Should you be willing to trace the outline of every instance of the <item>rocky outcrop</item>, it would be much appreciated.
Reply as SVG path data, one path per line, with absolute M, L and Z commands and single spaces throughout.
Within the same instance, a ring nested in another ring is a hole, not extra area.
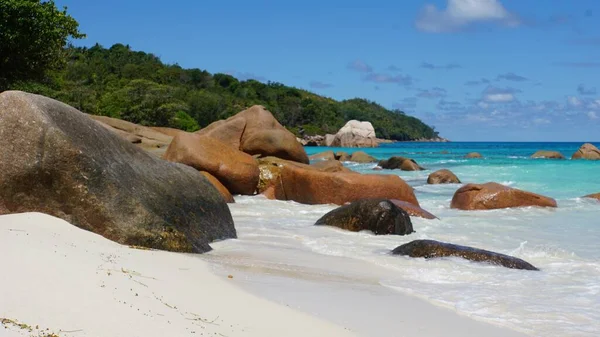
M 425 170 L 417 164 L 415 160 L 408 158 L 395 156 L 385 160 L 379 161 L 378 166 L 384 169 L 399 169 L 405 171 L 412 171 Z
M 309 159 L 302 145 L 297 141 L 295 136 L 281 125 L 263 106 L 256 105 L 225 120 L 217 121 L 204 128 L 195 133 L 214 138 L 236 149 L 252 155 L 271 156 L 303 163 L 308 163 Z
M 419 206 L 418 202 L 414 194 L 414 189 L 396 175 L 365 175 L 349 171 L 328 172 L 318 167 L 292 162 L 271 157 L 259 159 L 260 179 L 258 186 L 258 192 L 270 198 L 275 198 L 279 200 L 291 200 L 306 204 L 335 204 L 342 205 L 356 200 L 370 198 L 399 199 Z
M 228 207 L 219 193 L 201 174 L 187 166 L 168 162 L 151 155 L 118 136 L 76 109 L 46 97 L 13 91 L 0 93 L 0 182 L 0 214 L 28 212 L 41 212 L 61 218 L 79 227 L 94 232 L 119 243 L 182 252 L 204 252 L 210 250 L 209 242 L 217 239 L 236 238 L 236 233 Z
M 368 163 L 377 162 L 377 159 L 373 157 L 362 151 L 357 151 L 353 153 L 352 154 L 349 161 L 353 162 L 362 163 Z
M 471 261 L 480 262 L 497 265 L 512 269 L 533 270 L 539 269 L 524 260 L 518 258 L 485 250 L 464 246 L 457 245 L 431 240 L 416 240 L 400 246 L 392 250 L 392 254 L 408 256 L 415 258 L 427 258 L 460 257 Z
M 584 143 L 572 156 L 571 159 L 581 159 L 596 160 L 600 160 L 600 151 L 597 147 L 592 144 L 588 143 Z
M 164 155 L 164 159 L 190 166 L 200 171 L 205 171 L 216 177 L 232 194 L 241 194 L 250 195 L 254 194 L 259 178 L 259 172 L 258 165 L 253 157 L 243 152 L 236 150 L 214 138 L 192 133 L 181 133 L 175 137 Z
M 441 169 L 432 173 L 428 176 L 427 183 L 430 184 L 457 184 L 461 183 L 461 182 L 455 174 L 449 170 L 445 169 Z
M 330 147 L 334 146 L 334 142 L 336 137 L 336 135 L 328 134 L 326 134 L 324 140 L 324 146 Z
M 398 207 L 389 200 L 381 199 L 365 199 L 356 201 L 333 210 L 322 217 L 314 224 L 319 225 L 331 226 L 355 232 L 364 230 L 368 230 L 377 235 L 393 234 L 400 235 L 407 235 L 414 232 L 411 220 L 407 212 Z
M 529 192 L 509 187 L 493 182 L 482 184 L 467 184 L 456 191 L 451 202 L 451 208 L 466 210 L 483 210 L 532 206 L 547 207 L 557 207 L 557 203 L 554 199 Z
M 341 151 L 335 153 L 335 159 L 340 161 L 343 162 L 349 161 L 351 160 L 351 156 L 348 153 Z
M 418 206 L 411 203 L 405 201 L 397 200 L 391 199 L 393 200 L 389 200 L 392 202 L 398 207 L 402 209 L 407 212 L 410 216 L 414 216 L 423 218 L 428 219 L 436 219 L 438 218 L 434 215 Z
M 538 151 L 531 155 L 531 158 L 536 158 L 555 159 L 565 159 L 565 158 L 560 152 L 554 151 L 538 150 L 540 151 Z
M 217 190 L 220 193 L 226 203 L 234 203 L 235 201 L 233 197 L 229 191 L 219 180 L 209 173 L 205 171 L 200 171 L 200 172 Z
M 597 194 L 592 194 L 584 196 L 584 198 L 590 198 L 595 199 L 600 201 L 600 193 L 595 193 Z
M 152 128 L 139 125 L 126 121 L 110 117 L 93 115 L 87 115 L 91 118 L 107 129 L 129 142 L 135 144 L 146 151 L 160 157 L 163 155 L 172 140 L 172 136 L 166 134 L 158 131 Z
M 469 159 L 480 159 L 484 157 L 480 154 L 481 153 L 476 152 L 472 152 L 465 155 L 464 158 Z
M 313 161 L 333 160 L 336 160 L 336 157 L 333 151 L 329 150 L 330 151 L 321 152 L 310 156 L 309 159 Z
M 330 146 L 337 147 L 377 147 L 378 144 L 374 128 L 370 122 L 362 122 L 355 120 L 350 120 L 339 130 Z

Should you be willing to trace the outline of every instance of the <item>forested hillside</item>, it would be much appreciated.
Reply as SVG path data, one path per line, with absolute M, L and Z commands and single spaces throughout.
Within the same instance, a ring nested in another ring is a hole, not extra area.
M 44 81 L 15 83 L 12 88 L 41 94 L 58 99 L 86 113 L 110 116 L 150 126 L 168 126 L 193 131 L 214 121 L 228 117 L 254 104 L 264 105 L 286 127 L 296 133 L 302 127 L 308 135 L 316 134 L 335 133 L 348 119 L 369 120 L 375 127 L 378 137 L 399 140 L 410 140 L 420 138 L 432 138 L 438 135 L 434 129 L 416 118 L 407 116 L 402 111 L 391 111 L 375 103 L 362 99 L 353 99 L 338 101 L 278 83 L 270 82 L 266 84 L 253 80 L 241 81 L 227 74 L 211 74 L 201 69 L 184 69 L 177 65 L 168 65 L 152 54 L 134 51 L 128 46 L 117 44 L 108 49 L 99 45 L 89 48 L 67 47 L 66 64 L 61 70 L 50 72 Z

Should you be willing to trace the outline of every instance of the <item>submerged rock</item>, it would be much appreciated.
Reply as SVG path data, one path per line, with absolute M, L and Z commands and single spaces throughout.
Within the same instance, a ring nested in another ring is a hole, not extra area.
M 536 158 L 555 159 L 565 159 L 565 158 L 560 152 L 554 151 L 538 150 L 540 151 L 538 151 L 531 155 L 531 158 Z
M 312 160 L 319 160 L 321 161 L 326 160 L 324 161 L 332 160 L 336 160 L 335 155 L 333 151 L 329 150 L 330 151 L 327 151 L 315 154 L 310 156 L 309 159 Z
M 183 132 L 175 137 L 164 155 L 164 159 L 173 162 L 181 163 L 192 167 L 200 171 L 205 171 L 216 177 L 232 194 L 238 194 L 251 195 L 255 193 L 259 178 L 259 172 L 258 165 L 253 157 L 243 152 L 236 150 L 214 138 L 192 133 Z
M 377 162 L 377 159 L 363 151 L 357 151 L 353 153 L 352 154 L 349 161 L 360 163 L 368 163 Z
M 415 258 L 423 257 L 427 259 L 432 258 L 437 258 L 454 256 L 477 262 L 483 262 L 513 269 L 534 270 L 540 270 L 524 260 L 514 257 L 481 249 L 447 243 L 431 240 L 415 240 L 394 249 L 391 254 L 409 256 Z
M 466 154 L 464 158 L 468 159 L 472 159 L 475 158 L 480 159 L 484 157 L 479 153 L 477 152 L 472 152 L 467 154 Z
M 381 199 L 365 199 L 356 201 L 333 210 L 321 217 L 314 225 L 323 225 L 336 227 L 355 232 L 365 230 L 369 230 L 378 235 L 392 234 L 401 235 L 406 235 L 414 232 L 410 218 L 407 212 L 397 206 L 389 200 Z
M 0 214 L 31 212 L 41 212 L 61 218 L 79 227 L 94 232 L 118 243 L 182 252 L 205 252 L 210 250 L 209 243 L 217 239 L 236 238 L 236 233 L 230 212 L 221 195 L 203 176 L 191 167 L 161 160 L 118 136 L 76 109 L 47 97 L 8 90 L 0 95 Z
M 340 161 L 343 162 L 347 161 L 351 161 L 351 156 L 346 152 L 340 151 L 335 153 L 335 159 Z
M 548 207 L 557 207 L 557 203 L 554 199 L 533 193 L 509 187 L 493 182 L 482 184 L 467 184 L 456 191 L 451 202 L 451 208 L 466 210 L 484 210 L 505 208 L 533 206 Z
M 600 151 L 597 147 L 592 144 L 588 143 L 584 143 L 572 156 L 572 159 L 581 159 L 596 160 L 600 160 Z
M 394 156 L 386 160 L 379 161 L 378 166 L 384 169 L 399 169 L 405 171 L 415 171 L 424 170 L 424 168 L 418 165 L 416 161 L 412 159 L 398 156 Z
M 225 120 L 221 120 L 213 123 L 205 128 L 198 131 L 196 133 L 214 138 L 229 145 L 235 149 L 242 151 L 251 155 L 271 156 L 303 163 L 310 163 L 308 157 L 303 147 L 296 139 L 295 135 L 286 129 L 275 119 L 271 113 L 262 106 L 256 105 Z
M 445 169 L 441 169 L 432 173 L 428 176 L 427 183 L 430 184 L 457 184 L 461 183 L 461 182 L 455 174 L 449 170 Z
M 600 201 L 600 193 L 595 193 L 597 194 L 592 194 L 584 196 L 584 198 L 589 198 L 596 199 Z

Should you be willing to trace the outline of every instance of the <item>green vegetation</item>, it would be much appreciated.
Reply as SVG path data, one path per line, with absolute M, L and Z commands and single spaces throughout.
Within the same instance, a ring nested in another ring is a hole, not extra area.
M 91 48 L 67 46 L 67 39 L 83 37 L 78 30 L 78 23 L 64 11 L 58 11 L 52 1 L 26 0 L 1 0 L 0 8 L 0 90 L 13 89 L 36 93 L 57 99 L 87 113 L 114 117 L 149 126 L 166 126 L 192 131 L 233 115 L 255 104 L 264 105 L 285 126 L 298 135 L 302 132 L 309 135 L 335 133 L 350 119 L 366 120 L 372 123 L 379 137 L 397 140 L 407 140 L 436 137 L 437 133 L 433 128 L 399 111 L 391 111 L 373 102 L 358 98 L 338 101 L 275 82 L 264 83 L 254 80 L 241 81 L 228 74 L 211 74 L 201 69 L 184 69 L 177 65 L 168 65 L 152 54 L 132 50 L 128 45 L 116 44 L 107 49 L 97 44 Z
M 0 5 L 0 92 L 7 88 L 16 81 L 41 79 L 47 70 L 59 68 L 65 60 L 64 53 L 68 38 L 81 38 L 85 36 L 78 31 L 78 22 L 67 14 L 65 9 L 61 11 L 57 9 L 53 1 L 25 0 L 1 0 Z

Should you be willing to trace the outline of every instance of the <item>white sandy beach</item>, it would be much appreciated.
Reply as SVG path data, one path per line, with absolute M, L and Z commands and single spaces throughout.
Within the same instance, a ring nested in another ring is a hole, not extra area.
M 342 286 L 313 277 L 287 275 L 281 278 L 268 271 L 262 275 L 245 271 L 230 265 L 214 264 L 209 257 L 136 249 L 114 243 L 93 233 L 82 230 L 59 219 L 37 213 L 0 216 L 0 253 L 3 259 L 0 281 L 0 317 L 31 326 L 33 332 L 5 321 L 0 329 L 0 336 L 74 336 L 106 337 L 165 336 L 346 336 L 356 335 L 377 336 L 521 336 L 514 332 L 472 320 L 419 299 L 393 292 L 377 285 Z M 244 289 L 256 288 L 256 283 L 262 283 L 261 299 Z M 232 272 L 233 278 L 229 278 L 227 273 L 214 273 L 213 269 Z M 273 286 L 271 292 L 264 294 L 265 284 Z

